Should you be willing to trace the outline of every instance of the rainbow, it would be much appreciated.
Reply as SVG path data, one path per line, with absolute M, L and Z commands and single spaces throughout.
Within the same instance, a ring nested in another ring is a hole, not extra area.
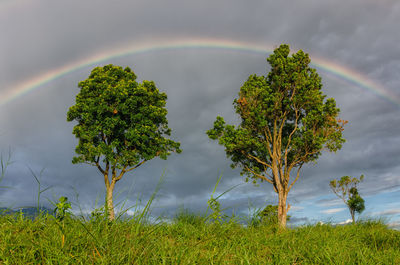
M 108 50 L 97 54 L 91 57 L 80 60 L 49 71 L 34 78 L 21 83 L 7 89 L 0 94 L 0 106 L 4 105 L 16 99 L 21 96 L 30 92 L 53 80 L 83 68 L 94 65 L 107 62 L 111 59 L 132 55 L 166 50 L 189 49 L 202 49 L 206 48 L 230 50 L 241 52 L 252 52 L 266 55 L 272 52 L 273 48 L 271 45 L 261 45 L 231 40 L 215 39 L 191 39 L 189 40 L 180 40 L 170 41 L 160 40 L 147 43 L 129 45 L 113 50 Z M 311 56 L 312 64 L 316 67 L 334 76 L 357 86 L 363 88 L 400 107 L 400 98 L 393 93 L 364 75 L 354 70 L 327 60 L 320 58 Z

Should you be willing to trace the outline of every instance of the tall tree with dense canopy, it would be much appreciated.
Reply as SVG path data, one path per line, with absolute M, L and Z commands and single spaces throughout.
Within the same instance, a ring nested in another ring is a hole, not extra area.
M 362 213 L 365 209 L 365 200 L 358 194 L 357 184 L 364 180 L 364 175 L 361 175 L 359 179 L 355 178 L 351 178 L 350 176 L 344 176 L 338 181 L 333 179 L 329 184 L 331 188 L 336 195 L 343 200 L 343 201 L 347 206 L 350 212 L 352 218 L 352 222 L 355 223 L 355 213 L 357 212 L 358 214 Z
M 294 184 L 298 180 L 302 166 L 306 163 L 317 160 L 323 149 L 336 152 L 345 141 L 342 136 L 343 127 L 346 122 L 338 119 L 339 110 L 336 106 L 335 100 L 331 98 L 326 100 L 321 90 L 322 86 L 321 79 L 314 68 L 310 68 L 310 57 L 301 50 L 290 56 L 289 45 L 283 44 L 272 53 L 267 60 L 272 68 L 267 76 L 251 75 L 240 89 L 238 99 L 233 100 L 236 113 L 240 115 L 241 121 L 240 126 L 226 125 L 223 117 L 217 117 L 213 128 L 207 131 L 208 136 L 214 140 L 219 139 L 219 143 L 225 147 L 226 154 L 233 162 L 232 167 L 240 166 L 242 169 L 241 174 L 246 176 L 246 182 L 251 178 L 255 184 L 257 180 L 266 181 L 272 184 L 274 190 L 278 195 L 278 220 L 281 228 L 285 228 L 287 215 L 290 205 L 286 203 L 288 194 Z M 294 175 L 290 174 L 296 169 Z
M 128 67 L 124 68 L 110 64 L 103 67 L 94 68 L 88 78 L 78 84 L 80 91 L 76 97 L 76 104 L 70 107 L 67 116 L 67 121 L 77 121 L 78 123 L 73 129 L 73 133 L 80 140 L 75 150 L 78 156 L 73 157 L 72 163 L 86 163 L 96 166 L 103 176 L 106 188 L 106 204 L 107 214 L 110 220 L 114 220 L 113 192 L 115 185 L 125 174 L 157 156 L 164 160 L 173 151 L 180 153 L 180 144 L 164 137 L 164 135 L 170 135 L 170 130 L 166 116 L 167 112 L 165 105 L 168 96 L 164 93 L 160 93 L 153 81 L 144 81 L 138 84 L 135 73 Z

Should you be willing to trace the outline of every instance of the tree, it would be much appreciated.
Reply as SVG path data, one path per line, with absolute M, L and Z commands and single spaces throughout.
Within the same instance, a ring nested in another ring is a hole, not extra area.
M 171 150 L 180 153 L 180 144 L 164 137 L 164 135 L 170 135 L 170 130 L 166 116 L 167 112 L 165 106 L 167 97 L 166 93 L 160 93 L 153 81 L 136 82 L 136 74 L 128 67 L 124 68 L 110 64 L 103 67 L 95 67 L 86 80 L 79 82 L 78 86 L 81 90 L 76 97 L 76 105 L 70 107 L 67 116 L 67 121 L 77 120 L 78 124 L 73 129 L 73 133 L 80 140 L 75 150 L 78 156 L 73 157 L 72 163 L 86 163 L 96 166 L 104 177 L 106 189 L 106 202 L 105 206 L 109 220 L 114 220 L 113 192 L 115 184 L 121 179 L 124 174 L 140 166 L 155 157 L 166 159 Z
M 300 170 L 304 164 L 316 160 L 324 149 L 337 152 L 345 141 L 342 137 L 343 126 L 348 121 L 343 121 L 337 118 L 340 110 L 336 106 L 335 99 L 324 100 L 326 96 L 322 94 L 322 89 L 321 79 L 316 72 L 316 70 L 309 67 L 310 61 L 309 56 L 301 50 L 291 56 L 289 46 L 285 44 L 274 50 L 267 60 L 272 68 L 267 76 L 250 75 L 248 79 L 240 89 L 238 98 L 233 101 L 236 112 L 241 118 L 241 123 L 236 127 L 232 125 L 226 125 L 223 117 L 217 117 L 213 128 L 207 131 L 208 136 L 214 140 L 219 139 L 219 144 L 224 145 L 227 156 L 231 158 L 233 168 L 239 165 L 242 169 L 241 174 L 246 176 L 246 181 L 253 178 L 253 184 L 258 180 L 270 182 L 278 196 L 278 218 L 281 229 L 286 227 L 286 215 L 291 205 L 286 205 L 287 195 L 299 177 Z M 293 181 L 290 185 L 291 173 L 297 167 Z
M 347 202 L 352 216 L 353 223 L 355 223 L 355 221 L 354 217 L 356 212 L 359 214 L 361 214 L 365 209 L 365 202 L 363 198 L 358 194 L 358 190 L 355 188 L 351 188 L 350 191 L 351 196 Z
M 355 223 L 355 214 L 356 212 L 360 214 L 364 211 L 365 207 L 364 201 L 359 194 L 356 186 L 364 179 L 364 175 L 361 175 L 359 179 L 355 178 L 351 178 L 350 176 L 343 176 L 339 181 L 335 180 L 332 180 L 329 185 L 335 194 L 344 201 L 345 204 L 347 205 L 351 215 L 353 223 Z

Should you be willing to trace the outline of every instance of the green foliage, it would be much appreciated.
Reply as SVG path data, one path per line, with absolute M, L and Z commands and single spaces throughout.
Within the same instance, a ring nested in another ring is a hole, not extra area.
M 78 156 L 73 157 L 72 163 L 87 163 L 96 166 L 104 176 L 107 193 L 105 209 L 110 220 L 115 220 L 113 201 L 112 200 L 115 183 L 121 179 L 124 174 L 138 167 L 155 156 L 165 160 L 172 151 L 181 152 L 179 143 L 164 137 L 164 135 L 170 135 L 170 130 L 166 116 L 167 112 L 165 106 L 167 97 L 166 93 L 160 93 L 153 81 L 144 81 L 140 84 L 136 82 L 136 76 L 128 66 L 124 69 L 119 66 L 110 65 L 94 68 L 88 78 L 78 84 L 80 91 L 76 97 L 76 104 L 70 107 L 67 116 L 67 121 L 75 121 L 79 123 L 73 127 L 73 133 L 80 140 L 75 150 Z M 104 167 L 100 165 L 100 158 L 103 163 Z M 117 170 L 121 170 L 118 174 Z
M 350 195 L 351 193 L 349 200 L 347 201 L 347 205 L 348 205 L 351 211 L 356 212 L 360 214 L 361 213 L 365 210 L 365 206 L 364 202 L 365 202 L 358 193 L 358 192 L 357 188 L 353 187 L 350 190 Z
M 354 216 L 356 212 L 360 214 L 364 211 L 365 208 L 364 199 L 362 199 L 358 192 L 357 184 L 364 180 L 364 175 L 361 175 L 359 179 L 355 178 L 351 178 L 350 176 L 344 176 L 338 181 L 335 179 L 330 182 L 330 186 L 333 191 L 337 196 L 343 200 L 343 201 L 348 207 L 354 224 L 355 220 Z
M 69 216 L 70 214 L 67 209 L 71 209 L 71 205 L 68 201 L 68 198 L 63 196 L 59 198 L 59 202 L 56 205 L 54 212 L 56 215 L 56 219 L 59 221 L 63 221 L 65 217 Z
M 258 215 L 263 223 L 277 223 L 278 219 L 278 205 L 267 205 Z M 286 218 L 288 222 L 289 221 L 291 217 L 289 214 Z
M 222 212 L 220 204 L 217 200 L 218 199 L 213 198 L 213 196 L 211 196 L 207 203 L 209 208 L 213 211 L 212 212 L 208 217 L 210 219 L 214 221 L 215 223 L 220 224 L 224 221 L 223 220 L 228 216 Z
M 59 198 L 59 202 L 54 206 L 56 206 L 54 210 L 55 215 L 56 223 L 61 233 L 61 248 L 63 248 L 65 244 L 65 237 L 66 233 L 65 226 L 65 217 L 69 217 L 70 215 L 71 214 L 67 211 L 71 208 L 71 204 L 68 201 L 67 197 L 63 196 Z
M 78 124 L 73 128 L 73 134 L 79 139 L 79 143 L 75 150 L 78 155 L 73 158 L 73 163 L 88 163 L 96 165 L 103 155 L 103 162 L 115 165 L 117 169 L 134 166 L 141 161 L 146 161 L 158 156 L 163 159 L 167 158 L 171 151 L 182 152 L 179 148 L 180 144 L 162 136 L 171 134 L 166 117 L 167 111 L 165 107 L 167 97 L 166 93 L 160 93 L 153 81 L 136 82 L 136 76 L 127 66 L 124 70 L 120 66 L 106 65 L 107 66 L 94 68 L 88 78 L 78 84 L 80 91 L 76 97 L 76 105 L 70 107 L 67 116 L 67 121 L 77 120 Z
M 226 124 L 223 118 L 218 115 L 214 123 L 214 127 L 206 132 L 210 139 L 217 140 L 219 144 L 224 146 L 227 157 L 232 160 L 232 168 L 241 167 L 241 175 L 246 175 L 246 183 L 250 178 L 255 185 L 258 180 L 270 182 L 278 196 L 278 216 L 280 227 L 284 229 L 286 221 L 285 217 L 290 206 L 286 204 L 287 195 L 299 177 L 303 164 L 316 160 L 324 149 L 335 152 L 340 149 L 345 141 L 342 136 L 343 126 L 348 122 L 338 119 L 339 111 L 333 98 L 327 99 L 321 90 L 322 86 L 321 79 L 313 68 L 309 67 L 310 61 L 309 56 L 301 50 L 289 57 L 290 47 L 285 44 L 274 50 L 267 60 L 271 67 L 271 69 L 267 76 L 250 75 L 240 89 L 238 97 L 233 103 L 236 113 L 241 117 L 241 123 L 237 126 Z M 297 169 L 295 175 L 291 173 L 294 168 Z
M 208 205 L 207 210 L 205 216 L 205 221 L 209 220 L 209 219 L 213 220 L 216 224 L 221 224 L 226 217 L 228 217 L 227 215 L 222 212 L 228 208 L 221 209 L 221 207 L 220 203 L 218 199 L 228 192 L 240 185 L 240 184 L 234 186 L 228 189 L 216 197 L 214 199 L 214 194 L 222 177 L 222 173 L 218 178 L 210 198 L 207 203 Z M 211 209 L 212 213 L 208 215 L 208 213 L 207 215 L 209 209 Z
M 106 211 L 104 206 L 97 208 L 91 212 L 90 216 L 90 220 L 93 222 L 100 222 L 106 219 L 107 217 L 107 211 Z
M 11 216 L 0 216 L 0 264 L 7 264 L 400 264 L 400 232 L 388 229 L 386 225 L 377 221 L 335 227 L 328 225 L 304 226 L 278 233 L 264 226 L 255 229 L 238 225 L 212 224 L 194 225 L 184 222 L 143 226 L 140 234 L 135 234 L 132 221 L 115 222 L 111 227 L 103 224 L 83 224 L 81 219 L 70 219 L 64 230 L 64 234 L 60 234 L 58 222 L 51 218 L 42 217 L 33 221 L 26 218 L 19 219 Z
M 260 210 L 257 211 L 255 216 L 251 219 L 250 224 L 251 225 L 256 227 L 260 225 L 274 225 L 278 224 L 278 205 L 267 205 L 264 209 Z M 287 214 L 286 221 L 290 221 L 291 216 Z
M 330 186 L 334 193 L 345 202 L 347 201 L 346 197 L 348 198 L 350 195 L 350 191 L 352 188 L 356 188 L 356 185 L 362 181 L 363 181 L 365 175 L 361 175 L 359 179 L 355 178 L 353 178 L 350 176 L 344 176 L 339 180 L 333 179 L 335 180 L 330 181 Z
M 221 224 L 226 215 L 222 213 L 222 211 L 220 207 L 220 203 L 216 200 L 220 197 L 226 192 L 220 195 L 216 198 L 213 197 L 217 187 L 222 177 L 222 173 L 217 180 L 216 184 L 214 188 L 210 198 L 207 202 L 208 206 L 205 220 L 209 220 L 210 219 L 214 221 L 215 223 L 220 224 Z M 208 210 L 209 209 L 211 209 L 212 213 L 207 216 Z
M 109 224 L 105 222 L 88 222 L 83 218 L 65 218 L 62 222 L 48 215 L 40 215 L 33 220 L 26 218 L 22 214 L 0 215 L 0 264 L 243 264 L 400 264 L 400 231 L 391 230 L 382 220 L 372 220 L 362 221 L 353 226 L 309 225 L 278 232 L 268 226 L 261 226 L 256 229 L 231 222 L 232 218 L 227 222 L 209 224 L 203 217 L 192 214 L 177 218 L 176 222 L 142 223 L 139 233 L 137 229 L 139 220 L 136 218 L 123 220 Z M 61 197 L 57 208 L 69 210 L 67 198 Z M 267 206 L 264 212 L 268 215 L 276 210 L 275 206 Z M 152 196 L 143 211 L 148 211 L 153 197 Z
M 330 151 L 337 151 L 345 141 L 342 137 L 343 124 L 347 122 L 336 119 L 339 113 L 334 99 L 326 99 L 321 90 L 322 85 L 321 80 L 315 70 L 309 67 L 310 60 L 308 55 L 301 50 L 289 57 L 289 45 L 282 45 L 271 54 L 267 60 L 271 66 L 271 70 L 267 76 L 251 75 L 240 89 L 238 98 L 234 100 L 234 109 L 241 119 L 240 126 L 226 125 L 223 117 L 217 116 L 214 127 L 206 132 L 209 137 L 214 140 L 219 140 L 219 144 L 224 146 L 227 155 L 233 162 L 232 167 L 241 166 L 242 174 L 246 175 L 246 181 L 251 178 L 255 184 L 256 179 L 266 180 L 276 186 L 275 179 L 266 173 L 275 158 L 282 169 L 287 168 L 287 174 L 294 167 L 298 167 L 305 163 L 316 160 L 324 148 Z

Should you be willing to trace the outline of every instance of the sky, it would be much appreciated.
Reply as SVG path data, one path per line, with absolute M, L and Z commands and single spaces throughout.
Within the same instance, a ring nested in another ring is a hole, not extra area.
M 270 183 L 246 184 L 238 168 L 232 169 L 223 147 L 208 138 L 205 132 L 212 127 L 216 116 L 221 115 L 228 123 L 239 123 L 231 103 L 250 74 L 267 75 L 269 68 L 266 59 L 273 49 L 284 43 L 288 43 L 293 51 L 302 50 L 310 55 L 312 65 L 322 78 L 324 94 L 335 99 L 340 111 L 340 118 L 349 121 L 344 130 L 345 145 L 335 153 L 324 152 L 316 162 L 303 166 L 299 179 L 289 193 L 291 226 L 319 222 L 345 223 L 351 218 L 347 206 L 330 190 L 329 181 L 348 175 L 354 177 L 365 176 L 364 181 L 358 185 L 359 193 L 365 200 L 366 208 L 360 218 L 385 218 L 392 228 L 400 229 L 400 35 L 397 30 L 400 20 L 400 2 L 396 0 L 309 0 L 297 1 L 251 0 L 187 1 L 179 0 L 121 1 L 87 0 L 83 1 L 25 0 L 0 0 L 0 150 L 5 164 L 10 150 L 12 163 L 7 167 L 0 185 L 9 187 L 0 189 L 0 206 L 14 208 L 35 205 L 40 194 L 40 205 L 48 207 L 61 196 L 67 196 L 73 204 L 73 213 L 88 213 L 103 204 L 105 191 L 104 181 L 98 169 L 87 164 L 71 164 L 78 141 L 72 133 L 75 122 L 66 122 L 66 114 L 79 91 L 78 82 L 86 79 L 94 67 L 113 64 L 132 68 L 139 80 L 153 80 L 159 90 L 168 94 L 167 107 L 171 139 L 181 143 L 182 154 L 172 154 L 166 161 L 156 158 L 127 174 L 117 183 L 114 195 L 118 210 L 129 208 L 140 210 L 154 191 L 161 176 L 164 180 L 151 207 L 153 217 L 173 217 L 178 209 L 184 208 L 194 212 L 204 212 L 218 178 L 222 176 L 215 195 L 239 185 L 218 199 L 227 214 L 247 215 L 269 204 L 277 204 L 278 198 Z

